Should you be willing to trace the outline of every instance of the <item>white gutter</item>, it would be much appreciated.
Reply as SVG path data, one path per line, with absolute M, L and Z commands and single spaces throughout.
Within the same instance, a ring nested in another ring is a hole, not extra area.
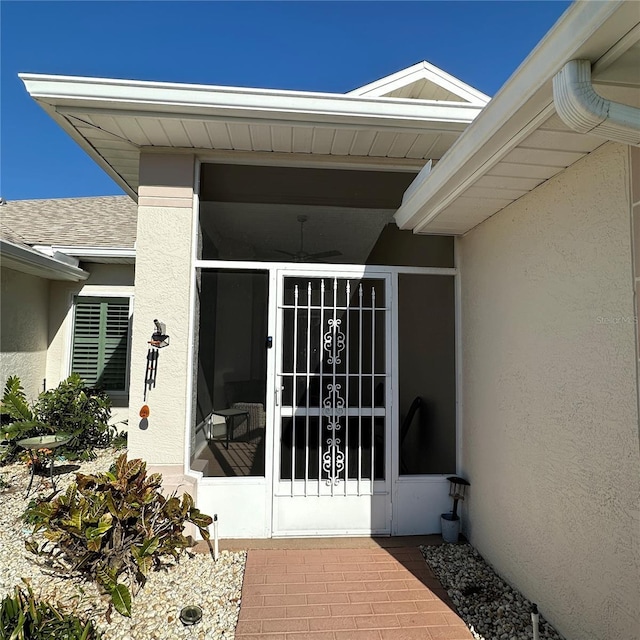
M 577 132 L 593 134 L 612 141 L 638 146 L 640 145 L 640 109 L 608 100 L 597 94 L 591 83 L 591 62 L 587 60 L 571 60 L 553 77 L 553 94 L 556 111 L 565 124 Z
M 79 261 L 78 259 L 67 254 L 61 250 L 48 245 L 31 245 L 31 249 L 32 249 L 48 256 L 58 261 L 74 267 L 79 267 Z
M 55 251 L 63 253 L 67 255 L 82 259 L 93 258 L 126 258 L 135 259 L 136 255 L 136 248 L 92 247 L 64 246 L 55 245 L 51 247 Z
M 77 281 L 85 280 L 89 277 L 89 273 L 80 268 L 41 253 L 26 246 L 21 246 L 0 238 L 0 255 L 3 266 L 48 279 L 56 280 Z
M 446 153 L 430 174 L 416 179 L 410 186 L 401 206 L 394 216 L 399 228 L 418 231 L 424 227 L 496 164 L 543 121 L 554 113 L 551 79 L 568 60 L 586 55 L 597 60 L 638 21 L 637 3 L 619 0 L 606 2 L 578 2 L 571 6 L 489 103 L 478 117 Z
M 55 107 L 64 114 L 80 107 L 90 109 L 105 109 L 110 112 L 143 113 L 148 116 L 165 117 L 195 115 L 252 118 L 259 120 L 272 119 L 298 122 L 357 123 L 365 124 L 368 120 L 383 126 L 409 127 L 422 126 L 427 122 L 442 126 L 451 125 L 451 130 L 461 130 L 454 124 L 468 124 L 480 113 L 482 106 L 467 103 L 351 96 L 339 94 L 271 90 L 95 78 L 33 74 L 18 74 L 32 98 Z

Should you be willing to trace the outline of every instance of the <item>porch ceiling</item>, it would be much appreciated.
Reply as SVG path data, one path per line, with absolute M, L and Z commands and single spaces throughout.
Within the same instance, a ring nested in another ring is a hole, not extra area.
M 607 142 L 605 138 L 574 132 L 557 116 L 553 100 L 552 77 L 571 59 L 592 60 L 593 87 L 604 98 L 640 107 L 640 17 L 637 2 L 610 2 L 606 3 L 576 3 L 566 13 L 488 105 L 479 117 L 456 142 L 433 171 L 424 170 L 407 190 L 395 218 L 400 229 L 410 229 L 417 233 L 463 234 Z
M 251 255 L 253 260 L 284 261 L 283 251 L 293 254 L 300 250 L 300 224 L 297 219 L 301 214 L 307 217 L 304 230 L 304 250 L 311 254 L 319 252 L 334 251 L 340 253 L 326 262 L 348 264 L 364 264 L 386 224 L 392 222 L 394 210 L 374 209 L 281 204 L 216 202 L 203 201 L 200 206 L 201 224 L 204 232 L 213 239 L 220 252 L 218 259 L 238 259 L 242 256 Z
M 129 193 L 135 198 L 137 194 L 139 156 L 142 150 L 158 148 L 195 151 L 207 159 L 225 158 L 225 162 L 246 162 L 249 154 L 251 164 L 289 160 L 304 165 L 418 171 L 428 159 L 439 159 L 483 108 L 480 102 L 427 100 L 263 90 L 223 87 L 22 74 L 22 78 L 30 94 L 72 138 Z

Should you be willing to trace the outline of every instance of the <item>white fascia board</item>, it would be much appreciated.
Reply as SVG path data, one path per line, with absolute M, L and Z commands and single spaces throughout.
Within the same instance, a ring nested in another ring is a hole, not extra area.
M 79 268 L 58 260 L 33 249 L 15 244 L 5 240 L 0 240 L 0 253 L 4 266 L 47 279 L 73 281 L 81 281 L 88 279 L 89 273 Z
M 429 175 L 417 178 L 409 187 L 407 196 L 394 216 L 399 228 L 420 231 L 444 209 L 554 112 L 551 80 L 567 61 L 576 57 L 584 57 L 595 60 L 604 54 L 638 22 L 637 3 L 620 0 L 605 2 L 578 2 L 571 6 L 515 72 L 477 118 L 447 152 Z
M 136 254 L 135 248 L 90 247 L 66 246 L 53 245 L 52 249 L 70 256 L 82 259 L 93 258 L 135 258 Z
M 350 123 L 364 121 L 396 126 L 400 128 L 434 122 L 471 123 L 481 110 L 480 106 L 463 102 L 422 101 L 381 98 L 362 98 L 348 95 L 238 88 L 76 77 L 33 74 L 18 74 L 32 98 L 63 113 L 65 108 L 82 106 L 88 109 L 108 109 L 114 112 L 124 110 L 132 112 L 171 115 L 192 114 L 252 118 L 258 120 L 285 120 L 300 122 Z
M 365 97 L 379 97 L 386 96 L 391 92 L 420 80 L 425 79 L 456 95 L 474 105 L 485 106 L 491 98 L 449 74 L 425 61 L 412 66 L 349 92 L 345 95 Z

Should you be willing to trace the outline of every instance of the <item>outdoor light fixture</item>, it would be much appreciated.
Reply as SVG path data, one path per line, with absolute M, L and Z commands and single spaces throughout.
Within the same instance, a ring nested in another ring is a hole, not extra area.
M 184 626 L 190 626 L 195 624 L 201 620 L 203 614 L 202 610 L 199 606 L 195 605 L 188 605 L 181 609 L 179 617 Z
M 452 476 L 447 478 L 450 483 L 449 496 L 453 498 L 453 509 L 452 514 L 455 519 L 457 517 L 458 501 L 460 500 L 464 501 L 466 488 L 470 483 L 464 479 L 456 476 Z
M 458 502 L 465 499 L 465 495 L 466 487 L 471 485 L 468 481 L 462 478 L 456 476 L 452 476 L 447 478 L 450 484 L 449 495 L 453 500 L 453 507 L 452 511 L 441 515 L 442 536 L 444 541 L 450 543 L 457 543 L 459 535 L 460 525 L 460 518 L 458 515 Z

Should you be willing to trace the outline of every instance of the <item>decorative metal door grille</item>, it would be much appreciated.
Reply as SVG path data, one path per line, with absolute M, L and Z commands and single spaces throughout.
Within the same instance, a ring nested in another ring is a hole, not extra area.
M 282 315 L 281 405 L 280 480 L 289 483 L 290 495 L 365 495 L 373 493 L 373 482 L 385 479 L 386 361 L 386 328 L 385 283 L 383 279 L 310 278 L 284 277 L 284 298 L 279 310 Z

